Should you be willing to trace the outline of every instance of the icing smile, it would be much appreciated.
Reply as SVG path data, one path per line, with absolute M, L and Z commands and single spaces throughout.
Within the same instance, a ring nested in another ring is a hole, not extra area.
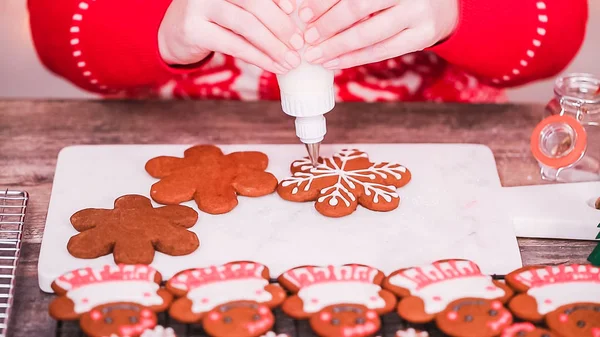
M 142 318 L 138 324 L 132 325 L 121 326 L 119 329 L 120 335 L 125 337 L 130 336 L 140 335 L 141 333 L 147 329 L 154 327 L 155 323 L 152 319 Z
M 377 326 L 372 322 L 367 322 L 364 324 L 362 324 L 351 327 L 344 327 L 342 331 L 343 335 L 343 336 L 347 337 L 358 336 L 363 336 L 366 334 L 370 334 L 376 332 L 377 328 Z
M 509 323 L 512 317 L 511 314 L 505 311 L 498 320 L 489 322 L 486 324 L 495 331 L 499 330 L 500 328 Z

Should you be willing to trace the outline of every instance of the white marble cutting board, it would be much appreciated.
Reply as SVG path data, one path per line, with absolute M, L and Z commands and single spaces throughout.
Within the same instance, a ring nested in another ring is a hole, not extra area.
M 390 212 L 373 212 L 360 207 L 352 215 L 338 219 L 324 217 L 315 210 L 313 203 L 296 203 L 283 200 L 276 193 L 262 198 L 240 198 L 238 206 L 231 213 L 215 216 L 200 212 L 198 222 L 191 230 L 198 234 L 201 244 L 200 248 L 190 255 L 175 258 L 157 252 L 152 265 L 168 278 L 181 269 L 225 263 L 234 260 L 252 260 L 266 264 L 274 277 L 287 269 L 298 265 L 359 263 L 371 265 L 389 273 L 396 269 L 446 258 L 467 258 L 476 261 L 487 274 L 504 274 L 521 266 L 520 253 L 511 221 L 499 195 L 501 187 L 492 152 L 486 146 L 465 144 L 338 144 L 322 146 L 321 154 L 326 157 L 343 148 L 357 148 L 369 153 L 371 160 L 397 162 L 409 168 L 414 176 L 407 186 L 398 190 L 401 200 L 399 208 Z M 144 167 L 147 160 L 160 155 L 182 156 L 188 145 L 99 145 L 69 147 L 62 150 L 59 156 L 40 254 L 38 270 L 39 284 L 43 291 L 50 292 L 50 284 L 58 275 L 76 268 L 114 263 L 112 255 L 90 260 L 78 259 L 71 256 L 65 248 L 69 238 L 77 233 L 68 220 L 74 212 L 84 208 L 112 208 L 115 198 L 125 194 L 149 195 L 150 186 L 156 181 L 145 172 Z M 227 153 L 238 150 L 256 150 L 265 152 L 270 158 L 269 170 L 279 179 L 289 176 L 290 162 L 306 155 L 303 145 L 228 145 L 221 148 Z M 184 203 L 198 210 L 193 202 Z

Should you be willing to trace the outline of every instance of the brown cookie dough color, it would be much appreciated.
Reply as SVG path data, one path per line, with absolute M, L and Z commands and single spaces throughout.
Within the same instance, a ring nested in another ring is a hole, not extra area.
M 509 308 L 518 318 L 536 323 L 542 322 L 545 316 L 566 305 L 585 303 L 595 303 L 600 305 L 600 268 L 589 265 L 572 264 L 556 266 L 532 266 L 521 268 L 507 275 L 506 282 L 520 293 L 509 301 Z
M 172 295 L 164 289 L 160 289 L 161 275 L 151 267 L 143 265 L 107 265 L 100 268 L 85 268 L 72 271 L 61 276 L 52 283 L 52 288 L 58 296 L 49 305 L 49 315 L 57 320 L 75 320 L 80 319 L 80 326 L 85 333 L 93 337 L 107 336 L 113 333 L 118 335 L 139 336 L 143 331 L 156 325 L 156 312 L 166 311 L 172 301 Z
M 379 316 L 393 311 L 396 301 L 393 294 L 381 288 L 380 284 L 385 276 L 382 272 L 372 267 L 361 265 L 345 265 L 343 266 L 328 266 L 324 267 L 310 266 L 299 267 L 286 271 L 277 279 L 280 284 L 294 294 L 283 303 L 282 310 L 288 315 L 296 319 L 309 319 L 309 323 L 314 332 L 323 337 L 343 337 L 347 336 L 358 337 L 373 336 L 379 329 L 381 325 Z
M 390 274 L 383 282 L 383 287 L 389 290 L 401 298 L 398 304 L 397 311 L 401 317 L 412 323 L 421 324 L 431 322 L 439 312 L 443 311 L 453 301 L 465 298 L 477 298 L 498 301 L 505 304 L 513 294 L 512 290 L 501 282 L 493 280 L 490 276 L 482 274 L 479 268 L 474 262 L 466 260 L 442 260 L 426 265 L 398 270 Z
M 399 206 L 400 198 L 395 189 L 405 186 L 411 179 L 411 172 L 401 164 L 387 163 L 372 163 L 365 152 L 354 149 L 344 149 L 330 158 L 320 159 L 319 167 L 314 167 L 308 158 L 294 161 L 291 166 L 292 177 L 286 178 L 280 182 L 277 191 L 282 198 L 289 201 L 302 202 L 314 201 L 316 210 L 325 216 L 334 217 L 341 217 L 346 216 L 354 212 L 359 204 L 370 210 L 377 211 L 390 211 L 395 209 Z
M 170 315 L 175 319 L 184 323 L 201 323 L 206 331 L 213 337 L 227 337 L 231 336 L 246 337 L 258 337 L 268 332 L 274 326 L 274 317 L 271 310 L 281 304 L 286 297 L 285 292 L 282 288 L 274 284 L 269 284 L 269 272 L 266 266 L 253 262 L 245 261 L 243 262 L 233 262 L 219 266 L 186 270 L 174 275 L 167 283 L 167 289 L 179 298 L 174 302 L 169 311 Z
M 562 306 L 556 310 L 548 314 L 546 318 L 546 322 L 550 329 L 563 337 L 600 337 L 600 303 L 576 303 Z
M 237 206 L 238 202 L 237 196 L 258 197 L 270 194 L 276 190 L 278 181 L 274 175 L 265 171 L 268 165 L 268 158 L 264 153 L 251 151 L 245 152 L 235 152 L 225 155 L 218 147 L 211 145 L 198 145 L 185 150 L 183 158 L 164 156 L 157 157 L 149 160 L 145 166 L 146 171 L 153 177 L 161 180 L 152 185 L 150 193 L 152 199 L 161 204 L 177 204 L 188 201 L 194 200 L 201 211 L 212 214 L 221 214 L 229 212 Z
M 503 330 L 512 324 L 513 318 L 510 312 L 504 307 L 500 301 L 474 298 L 466 298 L 454 301 L 449 304 L 446 309 L 437 315 L 435 321 L 439 329 L 446 334 L 453 337 L 493 337 L 500 336 Z
M 502 337 L 561 337 L 545 329 L 537 327 L 531 323 L 527 322 L 523 322 L 521 323 L 517 323 L 505 328 L 501 336 Z
M 70 238 L 66 248 L 73 257 L 85 259 L 92 259 L 107 255 L 112 253 L 116 264 L 150 264 L 153 260 L 156 251 L 173 256 L 187 255 L 195 251 L 199 246 L 199 240 L 196 234 L 186 229 L 195 225 L 198 219 L 198 214 L 191 208 L 179 205 L 171 205 L 157 208 L 153 208 L 150 199 L 139 195 L 125 195 L 115 200 L 113 209 L 86 209 L 79 211 L 72 215 L 71 222 L 74 228 L 81 233 Z

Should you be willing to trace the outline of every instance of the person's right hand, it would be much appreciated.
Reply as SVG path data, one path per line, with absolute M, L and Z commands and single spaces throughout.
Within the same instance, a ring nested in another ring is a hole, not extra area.
M 301 60 L 297 51 L 303 47 L 304 41 L 299 30 L 288 14 L 294 11 L 293 1 L 285 0 L 173 0 L 164 17 L 158 32 L 158 40 L 160 55 L 166 63 L 174 65 L 192 64 L 201 61 L 213 51 L 229 55 L 274 73 L 282 74 L 300 65 Z

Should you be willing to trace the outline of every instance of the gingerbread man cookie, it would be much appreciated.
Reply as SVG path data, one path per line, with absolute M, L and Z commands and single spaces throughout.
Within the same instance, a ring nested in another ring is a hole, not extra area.
M 236 152 L 224 155 L 220 148 L 210 145 L 198 145 L 185 150 L 183 158 L 164 156 L 153 158 L 147 162 L 145 169 L 153 177 L 161 180 L 153 185 L 150 192 L 152 199 L 161 204 L 177 204 L 188 201 L 194 200 L 201 211 L 212 214 L 222 214 L 230 211 L 237 206 L 238 202 L 237 196 L 258 197 L 270 194 L 276 190 L 278 181 L 274 175 L 265 171 L 268 165 L 268 157 L 262 152 Z
M 436 315 L 436 324 L 441 331 L 450 336 L 455 337 L 495 337 L 500 336 L 503 330 L 512 324 L 514 318 L 499 300 L 489 300 L 477 298 L 463 298 L 458 300 L 451 302 L 444 311 Z
M 510 301 L 509 307 L 514 314 L 521 319 L 536 322 L 542 322 L 545 316 L 565 305 L 581 303 L 595 303 L 600 305 L 600 268 L 590 265 L 570 264 L 572 265 L 548 266 L 528 266 L 515 270 L 506 276 L 506 282 L 520 293 Z
M 251 262 L 232 262 L 225 265 L 186 270 L 177 274 L 167 282 L 167 289 L 179 298 L 172 305 L 169 312 L 172 317 L 183 323 L 192 323 L 201 322 L 206 332 L 212 337 L 226 337 L 230 336 L 245 337 L 258 337 L 268 332 L 273 326 L 275 320 L 271 310 L 281 304 L 286 297 L 285 292 L 282 288 L 274 284 L 269 284 L 269 270 L 263 265 Z
M 545 329 L 540 328 L 536 326 L 529 322 L 523 322 L 521 323 L 517 323 L 505 328 L 501 336 L 502 337 L 561 337 Z
M 379 316 L 391 312 L 396 304 L 396 299 L 393 294 L 381 288 L 380 284 L 384 278 L 384 273 L 374 268 L 361 265 L 345 265 L 324 267 L 308 266 L 295 268 L 285 272 L 277 279 L 280 284 L 294 294 L 284 302 L 282 309 L 286 314 L 296 319 L 309 319 L 310 326 L 320 337 L 342 337 L 347 336 L 358 337 L 371 336 L 377 332 L 381 325 Z
M 84 259 L 92 259 L 113 253 L 115 264 L 149 264 L 154 260 L 155 250 L 171 256 L 187 255 L 195 251 L 199 246 L 199 241 L 196 234 L 186 229 L 194 226 L 198 218 L 198 214 L 191 208 L 185 206 L 175 205 L 153 208 L 150 199 L 139 195 L 125 195 L 117 199 L 114 203 L 114 209 L 84 209 L 72 215 L 71 222 L 74 228 L 81 233 L 70 238 L 66 248 L 72 256 Z
M 400 198 L 395 189 L 405 186 L 411 179 L 411 172 L 401 164 L 387 163 L 372 163 L 369 159 L 367 154 L 355 149 L 344 149 L 330 158 L 320 159 L 320 164 L 315 168 L 307 158 L 295 161 L 290 165 L 293 176 L 280 181 L 277 191 L 284 200 L 300 202 L 315 201 L 315 207 L 317 211 L 326 216 L 333 217 L 341 217 L 349 215 L 356 210 L 358 204 L 373 211 L 390 211 L 395 209 L 399 206 Z
M 172 302 L 172 295 L 164 289 L 160 289 L 161 275 L 154 269 L 145 265 L 107 265 L 100 268 L 82 268 L 65 274 L 56 279 L 51 286 L 58 296 L 50 303 L 49 312 L 50 316 L 58 320 L 75 320 L 80 319 L 80 326 L 85 333 L 92 337 L 110 336 L 112 334 L 119 336 L 139 336 L 143 331 L 156 325 L 157 320 L 155 312 L 161 312 L 166 310 Z
M 584 303 L 571 304 L 565 305 L 550 313 L 546 317 L 546 322 L 550 329 L 562 337 L 600 337 L 600 303 Z
M 492 300 L 497 300 L 505 304 L 514 292 L 503 283 L 494 280 L 489 276 L 482 274 L 478 266 L 472 261 L 456 259 L 437 261 L 432 264 L 398 270 L 390 274 L 383 282 L 383 287 L 398 295 L 401 299 L 396 310 L 400 316 L 410 322 L 419 324 L 431 322 L 437 314 L 444 310 L 453 301 L 464 298 L 478 298 Z

